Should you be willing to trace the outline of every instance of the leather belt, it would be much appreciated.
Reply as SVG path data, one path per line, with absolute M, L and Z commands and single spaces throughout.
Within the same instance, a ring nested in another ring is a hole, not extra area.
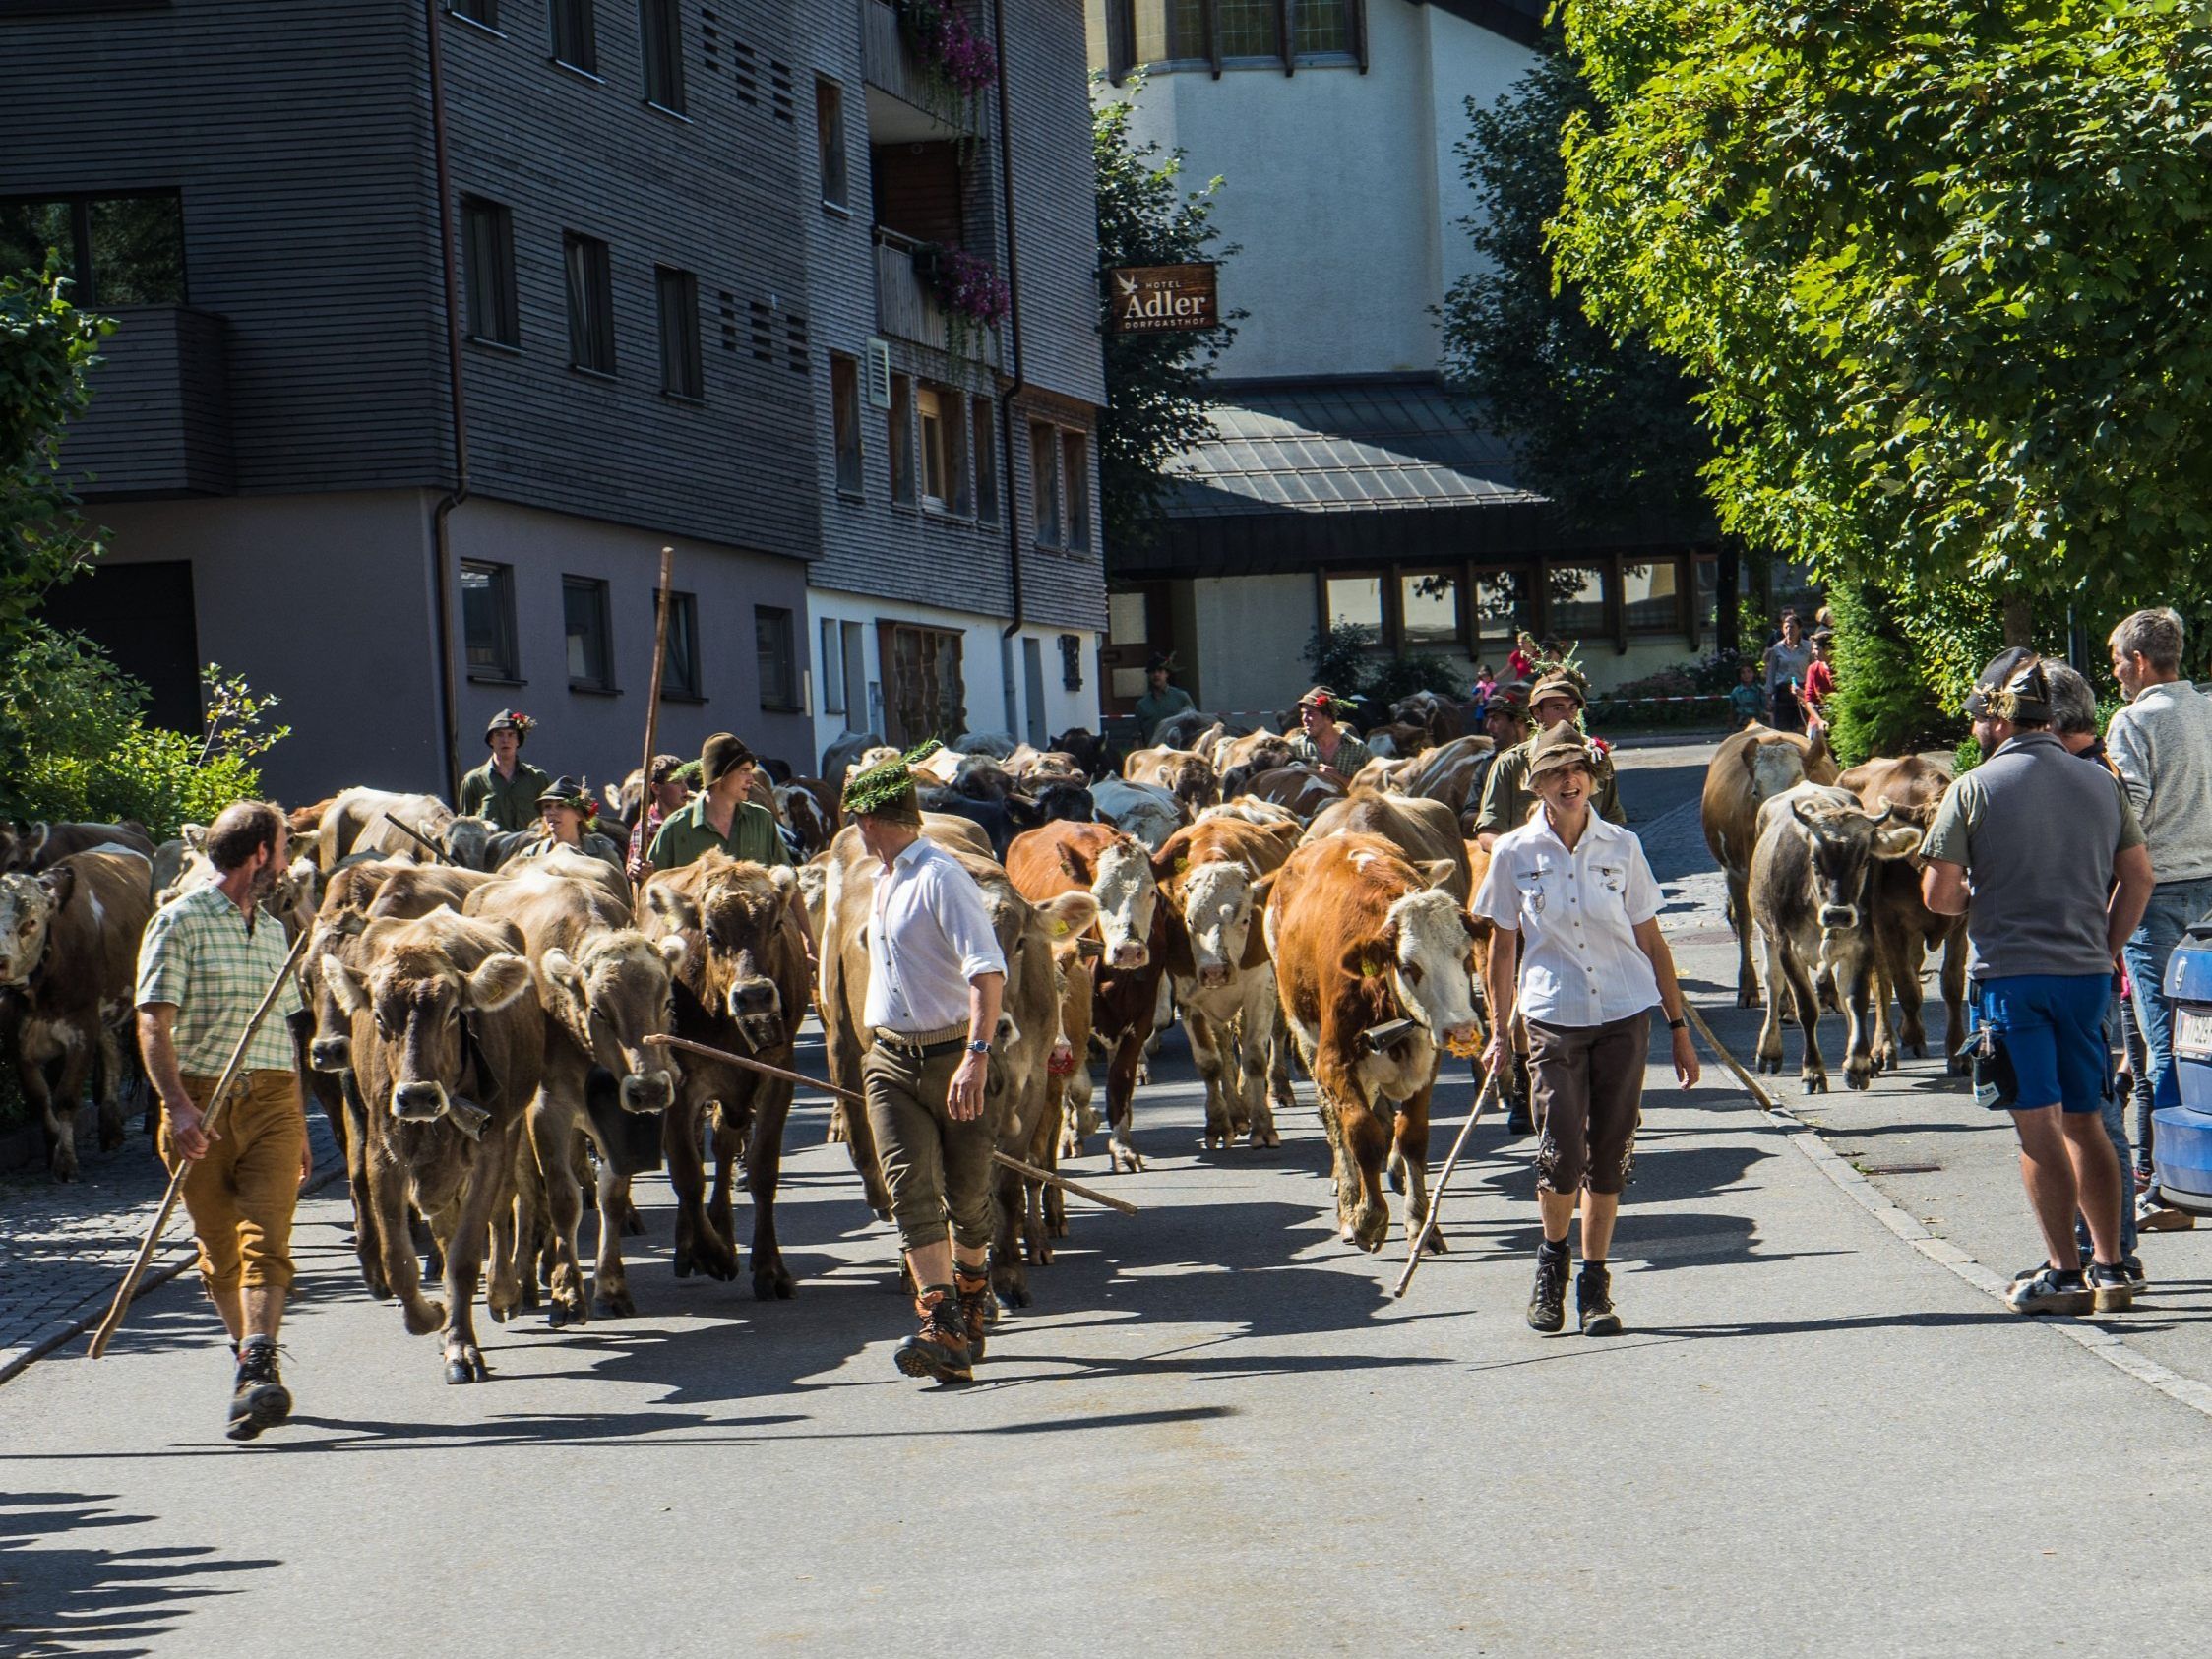
M 874 1028 L 874 1036 L 878 1044 L 917 1058 L 927 1058 L 965 1046 L 968 1026 L 964 1023 L 932 1031 L 913 1033 L 898 1032 L 881 1027 Z

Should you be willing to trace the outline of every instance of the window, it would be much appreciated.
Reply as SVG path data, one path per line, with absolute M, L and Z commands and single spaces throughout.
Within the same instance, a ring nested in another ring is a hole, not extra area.
M 841 672 L 846 694 L 845 729 L 855 731 L 865 731 L 878 728 L 880 722 L 870 707 L 880 700 L 869 689 L 866 664 L 865 626 L 861 623 L 848 621 L 841 624 Z
M 996 525 L 1000 521 L 1000 488 L 997 473 L 999 455 L 993 402 L 988 397 L 972 399 L 972 445 L 974 457 L 976 515 L 980 522 Z
M 553 54 L 557 61 L 588 74 L 597 72 L 595 29 L 595 0 L 552 0 L 551 13 Z
M 505 206 L 466 196 L 461 203 L 466 305 L 466 332 L 473 340 L 512 347 L 520 344 L 511 213 Z
M 944 414 L 944 400 L 938 389 L 925 385 L 918 390 L 916 402 L 921 451 L 921 485 L 924 504 L 943 512 L 948 506 L 950 468 L 946 452 L 946 420 Z
M 1682 632 L 1685 624 L 1682 602 L 1681 562 L 1670 557 L 1646 563 L 1625 563 L 1622 572 L 1622 599 L 1625 627 L 1631 634 L 1670 634 Z
M 879 643 L 884 688 L 884 736 L 888 742 L 904 749 L 933 737 L 944 741 L 966 730 L 961 633 L 884 622 L 879 624 Z
M 697 281 L 694 274 L 665 267 L 655 267 L 663 391 L 672 396 L 697 400 L 705 397 L 700 336 Z
M 1460 578 L 1450 571 L 1402 572 L 1399 577 L 1399 619 L 1403 644 L 1408 646 L 1455 644 L 1460 637 L 1459 604 Z
M 1031 424 L 1032 519 L 1034 541 L 1041 546 L 1059 546 L 1062 539 L 1059 483 L 1059 449 L 1056 430 L 1049 425 Z
M 800 710 L 791 611 L 785 608 L 756 607 L 755 613 L 761 707 L 765 709 L 790 711 Z
M 1477 644 L 1510 646 L 1521 633 L 1533 627 L 1529 571 L 1523 567 L 1477 569 L 1474 573 L 1469 615 Z
M 1211 0 L 1221 58 L 1225 59 L 1259 57 L 1280 58 L 1281 42 L 1277 28 L 1279 0 Z
M 1067 525 L 1066 546 L 1072 551 L 1088 551 L 1091 544 L 1089 485 L 1085 435 L 1065 431 L 1061 436 Z
M 1293 46 L 1297 56 L 1350 55 L 1355 47 L 1352 8 L 1356 0 L 1295 0 L 1293 11 Z
M 680 0 L 641 0 L 641 41 L 645 64 L 645 94 L 647 101 L 675 113 L 684 113 L 683 47 Z
M 563 595 L 568 670 L 571 689 L 609 691 L 613 690 L 607 583 L 579 577 L 563 577 Z
M 1209 57 L 1204 0 L 1137 0 L 1135 9 L 1135 56 L 1138 63 L 1178 60 L 1203 60 Z
M 512 566 L 463 561 L 460 568 L 466 671 L 469 679 L 508 682 L 520 681 L 516 637 Z
M 610 252 L 605 242 L 571 232 L 565 237 L 565 260 L 572 366 L 597 374 L 613 375 L 616 359 L 612 311 Z
M 690 593 L 671 591 L 668 596 L 668 615 L 666 633 L 666 649 L 661 678 L 662 697 L 688 702 L 704 701 L 704 694 L 700 666 L 696 596 Z M 655 591 L 655 608 L 657 613 L 659 594 Z
M 1547 616 L 1547 633 L 1567 646 L 1584 638 L 1605 636 L 1611 633 L 1607 610 L 1603 567 L 1595 564 L 1553 564 L 1546 567 L 1549 606 Z
M 71 299 L 79 306 L 186 303 L 181 198 L 173 193 L 130 196 L 0 199 L 0 272 L 41 271 L 49 249 L 59 251 L 63 271 L 77 283 Z
M 841 209 L 847 208 L 849 186 L 841 87 L 836 81 L 818 78 L 816 103 L 821 198 L 825 205 Z
M 1701 637 L 1716 644 L 1719 639 L 1719 558 L 1713 553 L 1699 553 L 1692 558 L 1693 611 Z
M 891 493 L 894 504 L 912 506 L 916 500 L 914 449 L 914 397 L 911 376 L 894 375 L 891 380 L 891 399 L 888 417 Z
M 858 496 L 864 494 L 864 480 L 858 364 L 853 358 L 832 354 L 830 358 L 832 417 L 836 490 L 843 494 Z
M 1381 578 L 1374 575 L 1327 576 L 1324 580 L 1326 618 L 1330 628 L 1345 627 L 1356 629 L 1363 643 L 1380 645 L 1382 637 L 1382 587 Z
M 820 645 L 818 660 L 821 669 L 823 694 L 822 712 L 829 714 L 843 714 L 847 707 L 841 645 L 840 624 L 836 619 L 825 618 L 820 622 Z
M 491 30 L 498 29 L 498 11 L 497 0 L 449 0 L 449 9 L 453 15 Z

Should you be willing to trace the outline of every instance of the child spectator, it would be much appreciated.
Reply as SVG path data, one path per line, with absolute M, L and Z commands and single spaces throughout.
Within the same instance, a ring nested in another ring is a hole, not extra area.
M 1761 666 L 1757 660 L 1746 656 L 1739 663 L 1739 683 L 1727 693 L 1732 716 L 1732 731 L 1740 731 L 1763 716 L 1765 709 L 1765 699 L 1760 683 Z
M 1490 699 L 1495 694 L 1497 681 L 1492 667 L 1485 662 L 1479 669 L 1472 696 L 1474 707 L 1474 722 L 1479 725 L 1485 716 Z

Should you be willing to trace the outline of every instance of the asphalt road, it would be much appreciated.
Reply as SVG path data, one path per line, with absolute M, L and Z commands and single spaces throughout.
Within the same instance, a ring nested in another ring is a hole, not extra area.
M 1656 1068 L 1615 1256 L 1622 1337 L 1535 1336 L 1521 1321 L 1536 1232 L 1525 1142 L 1487 1123 L 1443 1208 L 1452 1248 L 1391 1303 L 1403 1239 L 1372 1259 L 1335 1241 L 1323 1142 L 1309 1105 L 1286 1117 L 1279 1151 L 1201 1151 L 1199 1091 L 1173 1037 L 1137 1111 L 1143 1174 L 1097 1178 L 1145 1207 L 1132 1219 L 1078 1204 L 1057 1263 L 1032 1274 L 1038 1306 L 1001 1323 L 976 1386 L 925 1389 L 894 1375 L 889 1353 L 907 1325 L 887 1231 L 869 1217 L 818 1101 L 794 1115 L 780 1219 L 799 1298 L 757 1305 L 746 1287 L 671 1277 L 665 1189 L 644 1191 L 649 1236 L 631 1242 L 638 1318 L 557 1333 L 533 1318 L 486 1330 L 491 1382 L 446 1387 L 435 1347 L 358 1290 L 338 1201 L 317 1198 L 302 1211 L 303 1297 L 286 1334 L 296 1422 L 243 1449 L 218 1438 L 228 1374 L 215 1323 L 188 1277 L 152 1294 L 102 1363 L 72 1346 L 0 1387 L 0 1653 L 1023 1653 L 1060 1651 L 1874 1654 L 2161 1651 L 2199 1625 L 2212 1422 L 2044 1325 L 2017 1318 L 1898 1234 L 1717 1072 L 1687 1095 Z M 1734 960 L 1693 869 L 1697 748 L 1623 751 L 1629 812 L 1653 842 L 1685 969 L 1709 1010 Z M 1985 1201 L 2007 1268 L 2027 1224 L 2008 1169 Z M 1440 1091 L 1437 1163 L 1474 1092 L 1458 1080 Z M 1916 1126 L 1940 1120 L 1936 1091 L 1906 1087 Z M 1962 1129 L 1942 1140 L 1998 1157 L 1998 1137 Z M 1881 1092 L 1822 1109 L 1878 1112 Z

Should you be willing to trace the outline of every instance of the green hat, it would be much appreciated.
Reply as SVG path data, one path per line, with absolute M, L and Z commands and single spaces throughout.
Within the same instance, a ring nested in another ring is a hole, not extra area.
M 1571 720 L 1557 722 L 1546 729 L 1535 741 L 1527 776 L 1531 781 L 1548 771 L 1571 765 L 1581 765 L 1595 776 L 1596 760 L 1584 736 Z
M 755 764 L 756 758 L 751 750 L 732 733 L 722 732 L 711 735 L 704 744 L 700 760 L 701 777 L 704 788 L 711 789 L 719 779 L 743 766 Z
M 1583 687 L 1575 677 L 1566 672 L 1554 672 L 1539 681 L 1528 696 L 1531 708 L 1549 697 L 1564 696 L 1571 700 L 1578 708 L 1586 707 L 1587 699 Z
M 920 825 L 920 810 L 909 768 L 935 754 L 943 745 L 932 739 L 898 757 L 885 760 L 848 777 L 840 796 L 840 808 L 848 815 L 877 817 L 899 823 Z
M 1351 701 L 1326 686 L 1317 685 L 1308 690 L 1298 701 L 1297 707 L 1315 707 L 1333 716 L 1338 712 L 1351 712 Z

